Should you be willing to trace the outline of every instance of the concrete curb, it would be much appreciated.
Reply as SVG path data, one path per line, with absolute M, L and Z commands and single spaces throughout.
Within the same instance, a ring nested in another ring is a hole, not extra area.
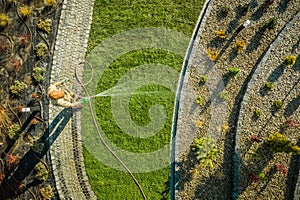
M 178 87 L 176 93 L 175 104 L 173 114 L 172 132 L 171 143 L 171 149 L 170 184 L 170 200 L 178 199 L 178 191 L 177 184 L 178 186 L 179 159 L 179 155 L 178 151 L 180 144 L 180 137 L 178 137 L 181 132 L 177 133 L 177 125 L 180 120 L 178 117 L 180 115 L 179 110 L 181 106 L 181 93 L 183 86 L 188 79 L 190 71 L 189 68 L 190 67 L 189 62 L 193 49 L 197 47 L 197 42 L 195 42 L 199 40 L 200 35 L 203 30 L 206 20 L 211 10 L 214 0 L 206 0 L 204 4 L 198 19 L 191 39 L 185 56 L 183 65 L 182 69 L 178 83 Z

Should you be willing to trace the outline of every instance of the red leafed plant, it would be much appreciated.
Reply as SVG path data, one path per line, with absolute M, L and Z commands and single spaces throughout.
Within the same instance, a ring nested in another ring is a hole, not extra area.
M 26 45 L 28 42 L 28 35 L 23 34 L 19 34 L 18 36 L 19 38 L 19 42 L 24 45 Z
M 9 45 L 6 41 L 5 43 L 5 40 L 1 39 L 3 40 L 0 40 L 0 51 L 5 52 L 6 52 L 9 47 Z
M 252 172 L 249 176 L 250 183 L 251 182 L 253 182 L 257 183 L 259 181 L 259 177 L 253 173 Z
M 21 113 L 22 112 L 23 106 L 19 105 L 17 107 L 18 112 Z
M 297 120 L 291 117 L 287 118 L 287 119 L 285 123 L 285 126 L 288 127 L 299 127 L 299 124 Z
M 257 142 L 261 142 L 262 140 L 261 136 L 259 135 L 251 135 L 250 138 L 251 141 Z
M 17 69 L 15 70 L 19 71 L 22 65 L 20 60 L 18 59 L 12 59 L 11 62 L 11 68 L 13 69 Z
M 16 164 L 18 164 L 19 160 L 20 157 L 16 155 L 8 154 L 5 153 L 6 157 L 7 157 L 7 161 L 9 165 Z
M 277 171 L 282 172 L 285 174 L 288 174 L 288 171 L 282 163 L 276 163 L 275 166 L 277 170 Z
M 34 117 L 31 121 L 32 126 L 33 125 L 36 125 L 38 122 L 39 121 L 35 118 Z

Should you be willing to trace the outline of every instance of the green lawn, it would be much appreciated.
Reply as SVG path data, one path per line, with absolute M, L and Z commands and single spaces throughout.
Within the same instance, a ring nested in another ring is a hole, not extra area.
M 88 53 L 98 44 L 117 33 L 135 28 L 150 27 L 163 27 L 175 30 L 191 36 L 194 27 L 202 6 L 202 0 L 178 1 L 180 0 L 156 0 L 152 1 L 138 0 L 100 1 L 96 0 L 91 32 L 89 40 Z M 149 110 L 153 105 L 158 104 L 164 106 L 167 117 L 166 122 L 161 130 L 153 136 L 146 138 L 133 137 L 123 132 L 114 119 L 111 102 L 113 97 L 97 97 L 95 107 L 98 121 L 107 138 L 115 145 L 122 149 L 132 152 L 140 153 L 151 152 L 159 149 L 170 142 L 172 118 L 172 114 L 175 95 L 169 89 L 159 85 L 147 85 L 140 88 L 130 97 L 129 108 L 130 117 L 138 126 L 144 126 L 150 123 Z M 138 189 L 128 174 L 108 167 L 94 157 L 84 147 L 84 153 L 86 168 L 92 188 L 99 199 L 111 200 L 136 199 L 142 199 Z M 153 49 L 142 49 L 130 52 L 117 58 L 108 68 L 106 68 L 98 83 L 97 92 L 101 92 L 113 87 L 125 73 L 137 66 L 152 63 L 159 63 L 173 68 L 179 73 L 183 62 L 183 58 L 179 56 L 163 50 Z M 141 184 L 145 192 L 148 199 L 169 199 L 169 166 L 165 168 L 145 173 L 136 173 L 135 176 Z M 83 124 L 83 134 L 90 134 L 84 132 L 91 129 L 85 129 Z M 145 94 L 138 94 L 150 91 L 153 93 Z

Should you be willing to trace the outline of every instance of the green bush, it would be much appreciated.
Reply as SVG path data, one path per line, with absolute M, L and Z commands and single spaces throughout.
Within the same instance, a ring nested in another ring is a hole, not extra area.
M 220 92 L 219 95 L 220 99 L 223 100 L 227 100 L 228 98 L 228 92 L 226 91 L 222 91 L 224 92 Z
M 293 153 L 300 154 L 300 147 L 295 144 L 282 134 L 277 132 L 268 137 L 265 141 L 266 145 L 270 148 L 270 150 L 276 153 L 284 152 L 287 153 Z
M 46 31 L 44 32 L 49 33 L 51 30 L 52 26 L 51 22 L 52 24 L 52 20 L 50 19 L 48 19 L 44 20 L 40 19 L 37 25 L 37 27 L 41 30 Z
M 55 4 L 55 0 L 44 0 L 44 4 L 49 7 L 53 6 Z
M 17 80 L 15 83 L 15 85 L 12 85 L 10 88 L 11 95 L 12 94 L 16 96 L 21 96 L 21 95 L 24 91 L 26 87 L 26 84 Z
M 265 82 L 264 87 L 266 89 L 270 91 L 273 90 L 274 86 L 274 83 L 272 82 Z
M 196 98 L 196 102 L 199 106 L 203 106 L 203 98 L 199 96 Z
M 48 53 L 48 48 L 46 44 L 41 42 L 39 43 L 35 46 L 35 52 L 37 56 L 37 57 L 42 58 L 44 58 Z
M 284 64 L 288 66 L 291 66 L 295 64 L 296 60 L 296 56 L 292 55 L 288 55 L 290 56 L 286 56 L 284 59 Z
M 14 124 L 10 126 L 8 130 L 8 135 L 9 139 L 13 139 L 17 132 L 20 128 L 21 127 L 17 124 Z
M 208 79 L 208 75 L 204 75 L 206 76 L 200 76 L 199 79 L 199 83 L 201 84 L 205 84 Z
M 216 160 L 217 153 L 218 154 L 222 152 L 216 148 L 215 142 L 212 138 L 208 137 L 202 137 L 198 139 L 195 139 L 195 144 L 192 150 L 195 151 L 198 160 L 200 160 L 201 165 L 202 163 L 203 168 L 205 168 L 208 166 L 212 169 L 214 168 L 213 161 Z
M 11 19 L 9 18 L 7 14 L 3 13 L 0 13 L 0 27 L 4 27 L 11 23 Z
M 270 19 L 265 23 L 264 27 L 268 29 L 274 29 L 277 25 L 277 17 L 276 19 L 275 17 Z
M 46 70 L 46 69 L 42 67 L 43 68 L 38 67 L 34 67 L 36 68 L 33 68 L 32 73 L 32 77 L 34 80 L 35 81 L 38 83 L 41 83 L 44 79 L 44 74 Z
M 275 100 L 273 104 L 276 110 L 281 110 L 283 107 L 283 102 L 280 100 L 276 100 L 276 102 Z
M 226 17 L 230 11 L 230 7 L 226 6 L 222 6 L 219 11 L 220 13 L 221 14 Z
M 235 76 L 239 75 L 240 71 L 240 69 L 232 67 L 233 68 L 228 68 L 227 73 L 230 77 L 237 77 Z
M 34 167 L 35 174 L 35 178 L 41 181 L 46 181 L 48 177 L 49 173 L 45 165 L 46 164 L 44 164 L 40 162 Z
M 262 115 L 263 114 L 261 110 L 255 110 L 254 113 L 257 118 L 260 118 Z

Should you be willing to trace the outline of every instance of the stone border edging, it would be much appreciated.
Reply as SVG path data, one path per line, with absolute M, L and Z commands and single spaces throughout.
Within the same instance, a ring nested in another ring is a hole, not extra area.
M 178 87 L 176 92 L 174 109 L 173 112 L 171 144 L 170 177 L 170 199 L 173 200 L 178 199 L 178 190 L 177 186 L 178 182 L 178 174 L 179 168 L 178 164 L 179 156 L 177 149 L 179 148 L 180 140 L 176 138 L 177 134 L 177 127 L 180 104 L 181 96 L 181 92 L 185 81 L 189 76 L 189 61 L 196 41 L 198 41 L 200 35 L 203 30 L 206 20 L 211 10 L 214 0 L 205 0 L 194 30 L 187 50 L 184 60 L 178 83 Z
M 50 79 L 50 83 L 56 82 L 65 78 L 70 78 L 70 83 L 66 85 L 70 88 L 75 88 L 71 83 L 75 81 L 75 66 L 84 61 L 85 54 L 92 20 L 93 8 L 95 0 L 88 1 L 72 0 L 64 0 L 54 47 L 52 69 Z M 70 122 L 66 126 L 60 135 L 54 143 L 50 150 L 51 167 L 54 175 L 56 188 L 60 199 L 97 199 L 92 190 L 87 178 L 82 152 L 82 143 L 80 123 L 80 114 L 76 113 Z M 49 121 L 50 123 L 62 109 L 49 104 Z
M 248 83 L 247 89 L 243 97 L 243 98 L 239 112 L 239 117 L 238 117 L 236 134 L 235 143 L 235 151 L 233 163 L 234 163 L 234 168 L 233 187 L 233 191 L 232 196 L 234 200 L 238 199 L 239 194 L 238 193 L 239 188 L 238 179 L 239 174 L 240 154 L 240 136 L 242 131 L 243 125 L 243 120 L 245 115 L 245 111 L 247 104 L 249 96 L 250 96 L 251 90 L 254 85 L 258 75 L 261 70 L 264 66 L 265 63 L 269 57 L 270 52 L 275 48 L 281 40 L 283 36 L 287 33 L 289 28 L 300 16 L 300 11 L 298 11 L 298 13 L 294 16 L 292 20 L 288 22 L 278 35 L 276 38 L 268 48 L 259 64 L 257 65 L 252 77 Z M 300 177 L 298 177 L 298 181 L 297 185 L 299 185 Z

